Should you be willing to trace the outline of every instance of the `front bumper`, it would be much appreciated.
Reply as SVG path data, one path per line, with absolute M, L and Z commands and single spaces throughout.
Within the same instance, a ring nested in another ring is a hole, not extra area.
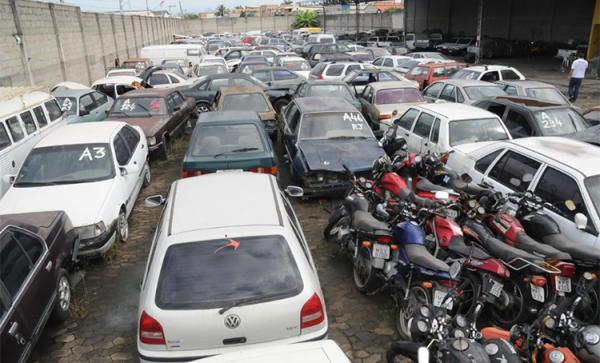
M 107 252 L 112 246 L 116 240 L 116 223 L 113 223 L 109 229 L 103 234 L 97 237 L 91 239 L 81 240 L 79 245 L 78 256 L 85 257 L 89 257 L 94 256 L 101 255 Z
M 330 182 L 326 181 L 320 182 L 308 182 L 304 181 L 303 184 L 304 197 L 308 198 L 312 197 L 331 196 L 337 195 L 346 192 L 351 185 L 350 181 L 340 181 Z

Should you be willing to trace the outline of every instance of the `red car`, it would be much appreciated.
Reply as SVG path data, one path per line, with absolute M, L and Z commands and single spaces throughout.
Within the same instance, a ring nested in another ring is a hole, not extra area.
M 406 78 L 412 80 L 417 81 L 421 90 L 422 90 L 430 84 L 437 81 L 450 78 L 455 73 L 459 70 L 466 67 L 466 63 L 452 62 L 446 62 L 442 63 L 421 64 L 414 67 L 408 72 L 405 75 Z

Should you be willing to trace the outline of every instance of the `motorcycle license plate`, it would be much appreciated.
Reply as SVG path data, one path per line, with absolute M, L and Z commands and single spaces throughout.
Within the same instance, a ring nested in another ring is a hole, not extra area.
M 556 287 L 557 291 L 567 293 L 571 293 L 572 290 L 571 285 L 571 279 L 567 277 L 560 276 L 556 276 Z
M 447 291 L 446 291 L 438 289 L 434 290 L 434 296 L 433 303 L 435 307 L 441 307 L 444 302 L 445 299 L 447 294 Z M 445 305 L 444 307 L 448 310 L 452 310 L 453 306 L 453 301 L 449 300 Z
M 372 254 L 374 258 L 389 259 L 390 255 L 390 248 L 389 246 L 376 243 L 373 244 L 373 249 Z
M 491 280 L 490 294 L 496 297 L 496 298 L 500 297 L 500 295 L 503 289 L 503 284 L 497 281 L 493 280 Z
M 545 300 L 544 289 L 543 287 L 540 287 L 533 284 L 530 284 L 531 293 L 532 297 L 534 300 L 539 302 L 544 303 Z

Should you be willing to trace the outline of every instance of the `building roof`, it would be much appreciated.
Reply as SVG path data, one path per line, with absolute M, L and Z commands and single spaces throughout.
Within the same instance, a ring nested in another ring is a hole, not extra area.
M 114 134 L 123 127 L 127 123 L 119 121 L 103 121 L 101 122 L 93 122 L 69 124 L 58 128 L 43 138 L 36 144 L 34 148 L 62 145 L 89 144 L 92 143 L 110 143 Z
M 458 103 L 431 103 L 427 104 L 421 104 L 414 107 L 436 113 L 450 120 L 462 120 L 466 119 L 498 117 L 498 116 L 486 110 L 476 107 Z
M 302 98 L 297 98 L 295 101 L 299 108 L 302 114 L 303 113 L 336 112 L 357 112 L 356 107 L 346 100 L 342 98 L 324 97 L 304 97 Z
M 408 88 L 410 88 L 419 89 L 418 85 L 414 84 L 416 83 L 412 81 L 382 81 L 378 82 L 373 82 L 368 85 L 372 87 L 375 91 L 385 89 Z

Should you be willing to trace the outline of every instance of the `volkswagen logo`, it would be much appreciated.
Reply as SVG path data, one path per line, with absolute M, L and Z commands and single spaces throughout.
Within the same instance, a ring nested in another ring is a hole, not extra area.
M 241 321 L 240 317 L 234 314 L 231 314 L 226 317 L 224 321 L 225 326 L 230 329 L 234 329 L 238 327 L 240 325 Z

